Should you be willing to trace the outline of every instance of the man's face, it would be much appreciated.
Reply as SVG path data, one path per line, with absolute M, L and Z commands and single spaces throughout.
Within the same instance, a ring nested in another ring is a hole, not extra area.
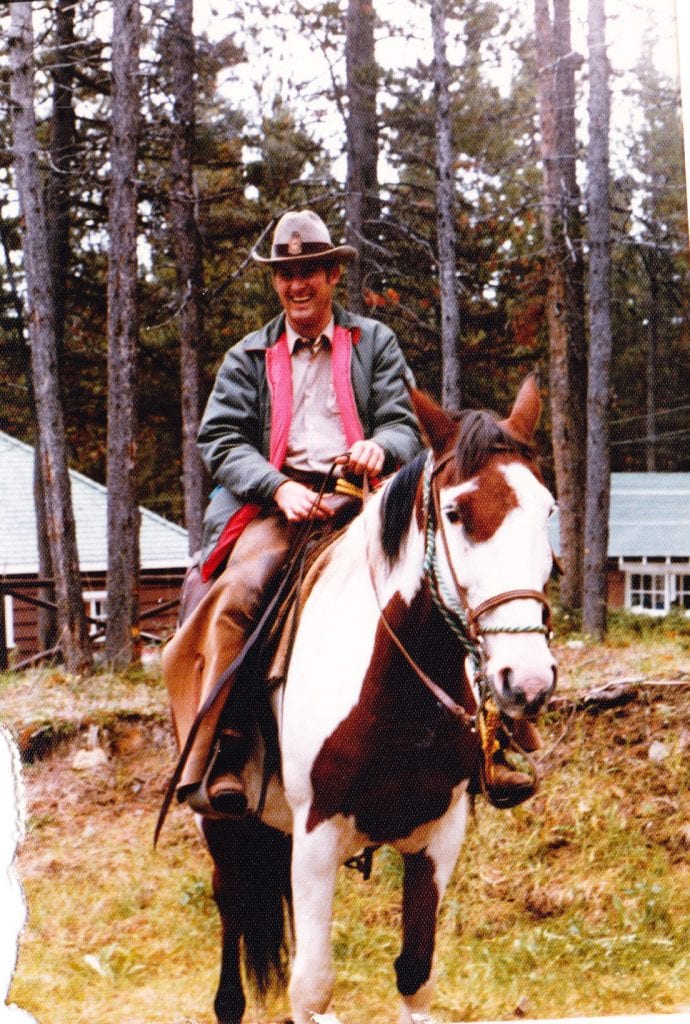
M 332 315 L 332 297 L 335 287 L 341 276 L 341 267 L 336 265 L 328 267 L 305 263 L 287 264 L 273 270 L 273 286 L 279 298 L 290 324 L 300 335 L 310 339 L 318 336 L 326 327 Z

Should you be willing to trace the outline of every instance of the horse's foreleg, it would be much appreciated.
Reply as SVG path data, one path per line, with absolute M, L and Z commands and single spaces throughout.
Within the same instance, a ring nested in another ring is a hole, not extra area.
M 311 1024 L 313 1013 L 325 1013 L 331 998 L 334 982 L 331 946 L 331 928 L 335 882 L 340 859 L 338 829 L 330 822 L 323 823 L 309 834 L 295 821 L 292 860 L 292 885 L 295 940 L 295 952 L 290 981 L 290 1000 L 295 1024 Z
M 434 990 L 433 965 L 436 925 L 438 908 L 454 867 L 464 835 L 466 812 L 466 800 L 462 797 L 439 826 L 425 850 L 413 853 L 403 853 L 404 871 L 402 916 L 403 920 L 403 940 L 401 952 L 395 962 L 397 985 L 401 998 L 400 1024 L 410 1024 L 415 1014 L 425 1015 L 429 1010 Z
M 220 978 L 214 1002 L 214 1008 L 218 1024 L 240 1024 L 245 1010 L 245 1000 L 240 969 L 240 942 L 242 926 L 238 913 L 238 903 L 242 900 L 241 881 L 237 867 L 231 855 L 233 847 L 228 844 L 225 834 L 224 822 L 206 820 L 204 830 L 210 850 L 214 860 L 214 866 L 212 883 L 214 899 L 220 916 L 222 932 L 222 945 Z
M 218 1024 L 240 1024 L 245 1008 L 245 1001 L 240 970 L 240 944 L 241 930 L 235 918 L 232 899 L 224 888 L 218 868 L 214 872 L 213 885 L 215 900 L 220 914 L 222 930 L 222 953 L 220 979 L 214 1002 L 214 1008 Z

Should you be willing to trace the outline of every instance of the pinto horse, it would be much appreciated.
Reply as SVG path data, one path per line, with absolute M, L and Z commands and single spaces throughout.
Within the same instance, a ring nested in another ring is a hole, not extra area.
M 531 443 L 541 406 L 537 386 L 532 377 L 524 381 L 507 420 L 484 412 L 467 412 L 457 422 L 421 392 L 411 396 L 430 449 L 384 483 L 323 557 L 302 607 L 286 680 L 271 696 L 271 716 L 281 758 L 268 758 L 270 745 L 259 733 L 244 778 L 257 812 L 237 821 L 203 820 L 203 830 L 215 864 L 213 889 L 223 925 L 222 969 L 214 1007 L 220 1024 L 240 1024 L 245 1005 L 240 969 L 241 952 L 262 991 L 285 966 L 284 924 L 291 920 L 294 940 L 289 989 L 294 1024 L 306 1024 L 329 1007 L 334 980 L 330 937 L 337 868 L 363 848 L 389 844 L 403 857 L 402 948 L 395 964 L 403 1023 L 430 1009 L 437 910 L 463 841 L 470 784 L 483 754 L 475 713 L 488 692 L 503 716 L 535 718 L 555 687 L 556 669 L 544 620 L 548 607 L 543 592 L 553 566 L 546 521 L 555 504 L 533 461 Z

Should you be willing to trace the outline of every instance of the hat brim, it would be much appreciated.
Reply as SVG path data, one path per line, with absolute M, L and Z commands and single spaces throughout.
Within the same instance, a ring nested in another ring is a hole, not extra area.
M 274 267 L 289 264 L 309 263 L 316 264 L 339 262 L 349 262 L 358 258 L 358 251 L 350 245 L 341 245 L 315 253 L 306 253 L 276 257 L 263 257 L 253 250 L 250 257 L 256 262 L 263 265 Z

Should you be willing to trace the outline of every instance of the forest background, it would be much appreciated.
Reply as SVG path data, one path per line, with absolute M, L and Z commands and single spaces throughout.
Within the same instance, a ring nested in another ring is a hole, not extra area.
M 581 457 L 578 498 L 585 493 L 587 427 L 597 423 L 612 470 L 690 470 L 690 437 L 687 207 L 679 83 L 672 44 L 676 31 L 671 4 L 589 0 L 589 23 L 569 0 L 409 0 L 404 4 L 302 0 L 289 6 L 262 0 L 197 9 L 192 31 L 192 0 L 45 0 L 14 2 L 0 9 L 0 232 L 0 429 L 31 443 L 39 441 L 36 369 L 30 371 L 30 336 L 36 320 L 27 255 L 28 215 L 18 204 L 18 9 L 30 8 L 34 29 L 28 45 L 36 125 L 35 156 L 41 184 L 59 399 L 68 463 L 109 487 L 117 519 L 115 482 L 133 476 L 122 507 L 138 503 L 187 526 L 194 549 L 208 483 L 191 453 L 195 423 L 225 349 L 278 311 L 267 277 L 249 258 L 253 247 L 268 247 L 271 224 L 286 210 L 308 204 L 361 250 L 362 259 L 345 286 L 347 304 L 387 322 L 397 333 L 419 385 L 442 398 L 447 406 L 506 408 L 520 379 L 537 366 L 553 394 L 541 429 L 547 482 L 558 489 L 564 518 L 569 507 L 557 467 Z M 587 383 L 600 335 L 592 320 L 594 282 L 603 280 L 608 314 L 609 362 L 604 354 L 603 401 Z M 604 192 L 593 202 L 593 123 L 606 130 Z M 124 281 L 128 239 L 136 245 L 130 310 L 116 310 L 118 273 Z M 569 605 L 582 604 L 583 514 L 573 552 Z M 608 109 L 593 110 L 596 61 L 603 54 Z M 108 588 L 111 607 L 122 606 L 126 632 L 137 610 L 122 600 L 114 576 Z M 113 401 L 130 390 L 130 405 L 118 430 Z M 556 335 L 565 330 L 566 367 L 559 382 Z M 605 241 L 596 243 L 593 212 L 606 210 Z M 593 267 L 602 245 L 611 261 L 602 280 Z M 554 201 L 548 179 L 555 166 L 563 195 Z M 117 333 L 126 365 L 117 385 Z M 117 214 L 134 209 L 134 224 L 118 225 Z M 130 172 L 117 162 L 129 144 Z M 118 119 L 129 101 L 129 127 Z M 124 549 L 114 530 L 110 548 Z

